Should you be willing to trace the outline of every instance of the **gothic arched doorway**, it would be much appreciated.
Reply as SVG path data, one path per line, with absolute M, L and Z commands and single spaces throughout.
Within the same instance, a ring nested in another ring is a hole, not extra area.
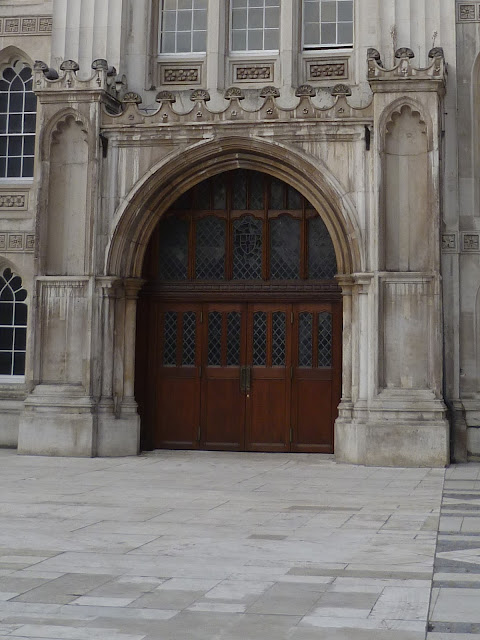
M 341 391 L 341 337 L 342 315 L 341 294 L 334 278 L 337 268 L 333 244 L 321 218 L 305 198 L 292 187 L 262 172 L 237 169 L 211 177 L 184 193 L 163 216 L 152 236 L 145 256 L 143 275 L 146 281 L 138 303 L 136 395 L 142 420 L 143 449 L 159 448 L 333 452 L 333 427 Z

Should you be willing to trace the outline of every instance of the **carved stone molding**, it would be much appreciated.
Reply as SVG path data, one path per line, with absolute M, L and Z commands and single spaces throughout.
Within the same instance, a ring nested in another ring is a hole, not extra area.
M 462 232 L 462 251 L 466 253 L 480 253 L 480 234 L 477 232 Z
M 468 3 L 459 3 L 457 6 L 457 22 L 461 23 L 468 22 L 480 22 L 480 2 L 470 2 Z
M 457 253 L 458 249 L 458 238 L 457 233 L 453 232 L 442 234 L 442 253 Z
M 315 81 L 344 79 L 348 79 L 348 58 L 340 58 L 336 59 L 328 58 L 322 58 L 318 59 L 309 59 L 305 60 L 305 73 L 306 81 Z
M 234 71 L 233 82 L 260 82 L 266 80 L 272 80 L 274 75 L 273 64 L 252 64 L 250 65 L 234 65 L 233 68 Z
M 158 69 L 158 83 L 160 86 L 165 85 L 192 85 L 196 86 L 201 85 L 202 79 L 203 63 L 190 63 L 188 62 L 183 64 L 177 63 L 160 63 Z
M 0 190 L 0 210 L 12 212 L 23 211 L 27 210 L 28 206 L 28 192 L 18 192 L 14 191 L 2 192 Z
M 35 235 L 31 233 L 21 232 L 2 232 L 0 234 L 0 252 L 4 253 L 15 252 L 33 252 L 35 248 Z
M 44 35 L 50 35 L 52 32 L 52 17 L 48 16 L 18 16 L 20 17 L 0 18 L 0 35 L 5 36 L 21 36 Z

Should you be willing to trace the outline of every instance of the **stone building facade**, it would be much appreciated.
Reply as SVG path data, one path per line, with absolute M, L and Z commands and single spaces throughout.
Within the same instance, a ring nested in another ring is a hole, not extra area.
M 134 455 L 142 448 L 175 447 L 270 451 L 333 451 L 340 461 L 384 465 L 443 465 L 480 454 L 479 268 L 477 88 L 480 3 L 422 0 L 46 0 L 0 3 L 0 139 L 6 150 L 0 153 L 0 308 L 0 442 L 24 453 L 89 456 Z

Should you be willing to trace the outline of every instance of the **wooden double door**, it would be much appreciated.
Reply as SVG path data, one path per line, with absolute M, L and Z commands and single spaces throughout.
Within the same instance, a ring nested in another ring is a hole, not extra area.
M 170 303 L 151 298 L 144 302 L 144 322 L 140 325 L 138 339 L 143 345 L 137 372 L 137 392 L 148 448 L 266 451 L 333 452 L 333 425 L 340 397 L 341 375 L 341 303 L 204 302 Z

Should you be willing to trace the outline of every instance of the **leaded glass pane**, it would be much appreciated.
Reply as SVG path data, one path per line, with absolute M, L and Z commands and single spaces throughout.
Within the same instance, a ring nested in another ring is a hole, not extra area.
M 210 312 L 208 320 L 208 366 L 221 366 L 221 350 L 222 328 L 222 314 L 219 312 Z
M 188 312 L 184 312 L 183 315 L 182 358 L 182 366 L 195 366 L 196 342 L 196 313 L 192 311 Z
M 233 226 L 233 279 L 250 280 L 262 278 L 262 240 L 263 222 L 251 216 L 246 216 L 239 219 L 235 220 Z
M 210 210 L 211 206 L 210 200 L 211 188 L 211 184 L 210 180 L 205 180 L 197 185 L 195 191 L 194 209 L 201 210 Z
M 332 367 L 332 315 L 327 312 L 318 313 L 318 367 Z
M 282 181 L 272 178 L 270 185 L 270 209 L 278 210 L 284 208 L 284 195 L 285 185 Z
M 220 175 L 213 179 L 213 208 L 216 210 L 225 210 L 227 205 L 226 200 L 226 181 L 224 175 Z
M 291 210 L 300 210 L 302 207 L 301 195 L 295 188 L 288 186 L 288 208 Z
M 353 0 L 303 0 L 303 34 L 304 48 L 315 48 L 331 46 L 351 46 L 353 42 Z
M 196 278 L 202 280 L 220 280 L 225 278 L 225 220 L 211 216 L 207 217 L 196 221 L 196 243 L 195 255 L 196 269 L 195 267 Z
M 250 186 L 250 210 L 264 210 L 264 177 L 262 173 L 258 172 L 250 172 L 250 178 L 249 182 Z
M 274 312 L 272 315 L 272 366 L 285 366 L 286 334 L 286 316 L 285 312 Z
M 337 271 L 337 266 L 335 252 L 331 238 L 325 225 L 319 215 L 314 218 L 311 218 L 308 223 L 308 275 L 309 279 L 333 279 Z
M 247 176 L 246 171 L 242 170 L 237 170 L 233 173 L 232 206 L 233 210 L 245 210 L 247 207 Z
M 270 221 L 270 279 L 298 279 L 300 276 L 300 221 L 288 216 L 280 216 L 280 217 Z
M 160 45 L 161 53 L 171 54 L 176 53 L 182 53 L 205 52 L 206 48 L 207 5 L 205 0 L 165 0 L 160 4 L 161 10 L 161 40 Z
M 253 313 L 253 366 L 266 366 L 266 354 L 267 332 L 267 313 L 261 311 Z
M 10 269 L 5 269 L 0 277 L 0 375 L 24 375 L 25 369 L 27 306 L 23 301 L 27 298 L 27 292 L 23 287 L 21 278 L 13 273 Z
M 176 366 L 177 344 L 177 312 L 170 311 L 165 313 L 164 322 L 164 335 L 163 358 L 163 366 Z
M 298 340 L 298 366 L 301 367 L 311 368 L 313 363 L 312 356 L 312 339 L 313 317 L 312 313 L 306 312 L 299 313 Z
M 229 312 L 227 318 L 227 366 L 239 366 L 240 364 L 241 325 L 241 314 L 238 312 Z
M 189 222 L 174 216 L 165 219 L 160 222 L 159 271 L 159 278 L 162 280 L 185 280 L 187 277 L 188 255 L 188 242 Z

